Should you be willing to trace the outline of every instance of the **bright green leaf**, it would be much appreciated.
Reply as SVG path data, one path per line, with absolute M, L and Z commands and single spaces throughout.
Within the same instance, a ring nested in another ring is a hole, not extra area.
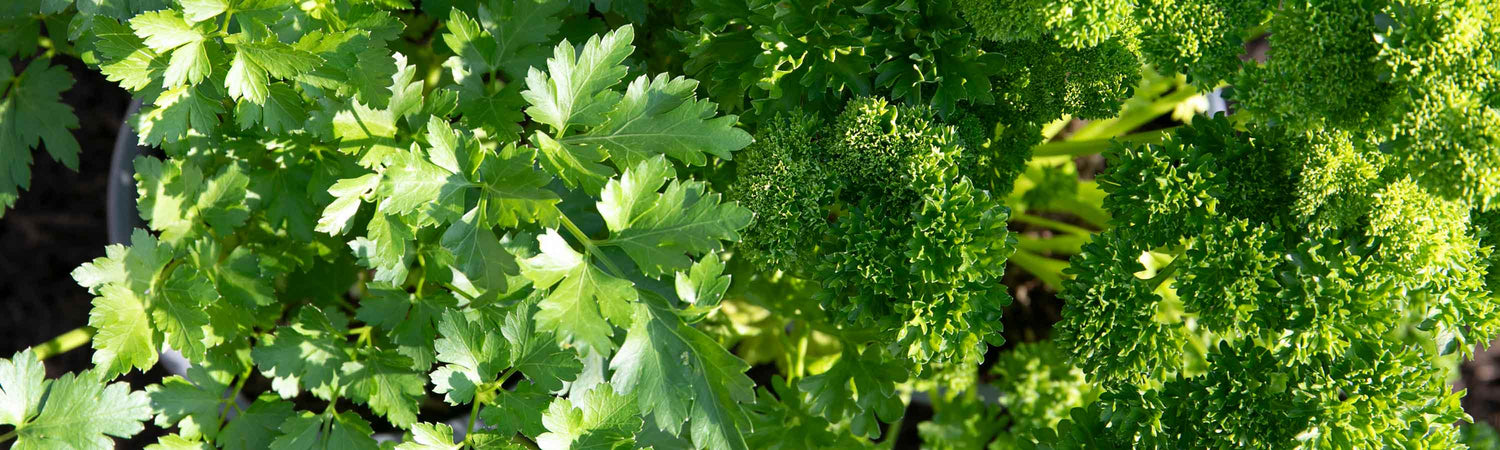
M 658 156 L 628 169 L 618 178 L 610 180 L 603 190 L 598 208 L 612 234 L 607 243 L 621 247 L 638 265 L 646 276 L 659 277 L 673 271 L 688 269 L 692 263 L 689 254 L 701 254 L 722 249 L 721 240 L 736 241 L 740 239 L 739 231 L 748 226 L 752 217 L 750 211 L 733 203 L 720 203 L 720 195 L 709 190 L 703 182 L 674 180 L 675 172 L 663 156 Z M 665 191 L 658 192 L 665 183 Z
M 614 347 L 611 337 L 614 333 L 612 325 L 626 327 L 631 324 L 630 305 L 637 295 L 633 283 L 606 274 L 578 253 L 554 230 L 548 230 L 546 234 L 538 237 L 541 253 L 534 257 L 521 261 L 521 274 L 533 282 L 537 289 L 551 288 L 550 294 L 540 302 L 536 318 L 538 328 L 559 333 L 565 340 L 583 345 L 607 355 Z

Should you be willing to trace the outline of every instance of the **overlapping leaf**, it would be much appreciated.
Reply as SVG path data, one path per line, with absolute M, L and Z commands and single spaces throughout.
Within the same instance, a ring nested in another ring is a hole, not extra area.
M 598 208 L 612 234 L 607 243 L 621 247 L 637 264 L 645 275 L 655 277 L 691 267 L 690 255 L 699 255 L 722 248 L 722 242 L 739 240 L 739 231 L 749 225 L 752 215 L 748 210 L 733 203 L 720 203 L 720 195 L 709 190 L 703 182 L 676 180 L 674 170 L 664 157 L 658 156 L 636 165 L 605 186 Z

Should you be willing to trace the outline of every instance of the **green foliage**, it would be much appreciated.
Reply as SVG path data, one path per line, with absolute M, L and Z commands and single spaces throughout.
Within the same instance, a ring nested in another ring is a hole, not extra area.
M 792 114 L 777 116 L 764 122 L 763 131 L 755 137 L 755 142 L 740 153 L 737 162 L 737 181 L 731 187 L 729 195 L 755 214 L 753 224 L 745 230 L 745 240 L 736 247 L 742 257 L 758 267 L 777 268 L 806 276 L 806 270 L 816 262 L 817 249 L 828 232 L 828 214 L 823 207 L 831 202 L 835 190 L 831 173 L 825 170 L 819 162 L 822 156 L 815 143 L 823 141 L 818 135 L 822 122 L 799 111 Z
M 146 393 L 131 390 L 124 382 L 106 384 L 95 371 L 78 374 L 69 373 L 55 379 L 47 379 L 42 365 L 31 349 L 14 354 L 11 359 L 0 359 L 0 404 L 4 407 L 0 414 L 0 424 L 12 426 L 16 441 L 12 448 L 21 449 L 69 448 L 88 449 L 104 449 L 113 446 L 109 436 L 128 437 L 141 431 L 145 420 L 150 419 L 153 408 L 148 405 Z
M 919 431 L 924 441 L 938 448 L 964 449 L 969 448 L 991 448 L 1010 449 L 1033 444 L 1032 436 L 1055 430 L 1059 423 L 1068 417 L 1069 411 L 1087 406 L 1096 400 L 1097 391 L 1085 381 L 1083 371 L 1066 363 L 1066 356 L 1050 341 L 1019 343 L 1010 350 L 1001 353 L 990 371 L 996 378 L 993 385 L 998 391 L 998 398 L 992 400 L 983 398 L 975 391 L 933 397 L 934 413 L 932 420 L 919 424 Z
M 1128 94 L 1138 67 L 1135 55 L 1115 45 L 1059 47 L 1050 33 L 1034 32 L 1040 27 L 1061 28 L 1067 20 L 1041 22 L 977 2 L 944 0 L 915 2 L 773 2 L 761 0 L 693 1 L 698 10 L 684 15 L 691 27 L 678 33 L 677 38 L 686 45 L 689 58 L 684 65 L 689 73 L 709 82 L 710 96 L 734 110 L 753 110 L 754 120 L 769 119 L 777 112 L 800 109 L 822 114 L 836 113 L 845 101 L 862 96 L 881 96 L 910 105 L 932 105 L 945 116 L 974 107 L 1007 102 L 1004 97 L 1032 87 L 1040 102 L 1054 101 L 1101 106 L 1085 112 L 1092 117 L 1107 117 Z M 1015 47 L 990 45 L 985 39 L 996 39 L 988 20 L 994 17 L 1014 18 L 1031 29 L 1004 41 L 1019 39 Z M 1025 118 L 1044 123 L 1058 116 Z M 1017 5 L 1016 10 L 1043 10 L 1030 5 Z
M 1496 298 L 1484 279 L 1491 270 L 1489 183 L 1476 175 L 1490 168 L 1490 105 L 1442 96 L 1455 92 L 1485 92 L 1474 81 L 1492 76 L 1478 43 L 1459 42 L 1457 36 L 1486 36 L 1493 27 L 1488 21 L 1462 25 L 1464 15 L 1490 15 L 1487 9 L 1461 2 L 1415 5 L 1378 2 L 1289 2 L 1254 16 L 1221 7 L 1222 19 L 1266 21 L 1272 51 L 1266 64 L 1243 67 L 1225 76 L 1246 110 L 1229 118 L 1197 119 L 1157 144 L 1119 145 L 1109 152 L 1110 168 L 1098 178 L 1114 228 L 1096 237 L 1072 261 L 1059 340 L 1105 390 L 1097 404 L 1039 442 L 1059 448 L 1125 446 L 1291 447 L 1456 446 L 1458 433 L 1449 424 L 1465 416 L 1446 384 L 1451 365 L 1500 332 Z M 1226 74 L 1217 62 L 1200 59 L 1201 72 Z M 1468 141 L 1460 155 L 1445 145 Z
M 732 191 L 745 198 L 758 220 L 748 228 L 745 247 L 757 268 L 821 280 L 823 289 L 816 294 L 830 321 L 879 330 L 879 343 L 887 346 L 916 373 L 933 376 L 948 365 L 960 373 L 978 366 L 985 341 L 996 342 L 1000 309 L 1010 301 L 1008 294 L 989 287 L 1002 275 L 1012 242 L 1004 223 L 1008 212 L 959 171 L 966 147 L 955 127 L 941 123 L 931 109 L 889 104 L 879 97 L 852 100 L 841 114 L 826 124 L 811 114 L 781 116 L 770 121 L 763 141 L 753 148 Z M 787 174 L 809 171 L 827 175 L 808 176 L 793 184 L 784 183 Z M 854 415 L 854 432 L 867 434 L 871 420 Z M 863 400 L 857 412 L 891 414 Z M 867 342 L 845 342 L 856 349 Z M 844 408 L 833 408 L 831 420 Z
M 1479 441 L 1447 383 L 1455 363 L 1500 332 L 1500 207 L 1498 12 L 1487 1 L 973 0 L 862 1 L 640 0 L 391 0 L 23 0 L 0 10 L 0 213 L 28 186 L 33 150 L 77 167 L 76 116 L 60 99 L 73 82 L 64 58 L 76 58 L 147 105 L 131 122 L 158 154 L 133 163 L 143 228 L 72 274 L 92 294 L 93 370 L 48 381 L 32 351 L 0 362 L 0 421 L 17 448 L 101 448 L 152 423 L 168 433 L 150 448 L 862 448 L 890 444 L 911 403 L 927 398 L 934 411 L 915 436 L 932 448 L 1451 448 Z M 1001 318 L 1017 280 L 1031 292 L 1056 287 L 1067 303 L 1051 341 L 1018 344 L 983 362 L 1003 342 Z M 112 379 L 153 368 L 167 348 L 184 354 L 191 368 L 134 392 Z M 1223 85 L 1232 115 L 1194 118 L 1200 93 Z M 1246 43 L 1268 33 L 1269 59 L 1241 58 Z M 1042 282 L 1005 276 L 1010 261 Z M 1183 125 L 1158 131 L 1167 112 Z
M 0 215 L 13 206 L 19 195 L 18 189 L 28 189 L 31 177 L 30 168 L 32 161 L 31 151 L 39 146 L 44 147 L 52 158 L 72 169 L 77 169 L 80 147 L 70 130 L 78 127 L 78 120 L 70 106 L 61 103 L 60 93 L 73 86 L 73 79 L 62 66 L 51 65 L 47 59 L 32 60 L 19 74 L 8 61 L 0 64 L 0 86 L 5 86 L 0 97 L 0 148 L 4 149 L 0 156 L 0 202 Z

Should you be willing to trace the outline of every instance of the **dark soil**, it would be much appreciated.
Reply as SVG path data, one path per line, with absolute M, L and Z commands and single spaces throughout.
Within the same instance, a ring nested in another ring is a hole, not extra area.
M 59 58 L 53 61 L 66 66 L 78 82 L 62 99 L 73 108 L 82 127 L 74 133 L 81 147 L 79 170 L 75 172 L 40 152 L 33 152 L 31 189 L 22 192 L 17 204 L 0 219 L 0 357 L 8 358 L 14 353 L 49 340 L 61 334 L 87 324 L 92 296 L 72 279 L 70 272 L 81 264 L 103 256 L 107 242 L 105 203 L 106 182 L 113 146 L 130 99 L 128 93 L 73 58 Z M 48 378 L 92 368 L 91 351 L 85 347 L 45 360 Z M 138 390 L 170 374 L 159 367 L 146 374 L 135 372 L 123 378 Z M 151 428 L 127 442 L 120 442 L 122 448 L 139 448 L 155 441 L 161 431 Z

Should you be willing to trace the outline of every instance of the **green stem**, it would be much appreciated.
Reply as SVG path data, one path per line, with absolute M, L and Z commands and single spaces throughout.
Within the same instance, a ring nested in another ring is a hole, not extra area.
M 469 417 L 467 421 L 465 438 L 464 439 L 465 443 L 469 442 L 473 434 L 474 426 L 480 407 L 483 404 L 476 394 Z
M 1100 207 L 1082 200 L 1075 196 L 1073 197 L 1062 197 L 1055 200 L 1054 205 L 1063 208 L 1064 211 L 1069 212 L 1092 225 L 1100 229 L 1104 229 L 1109 228 L 1110 215 Z
M 610 270 L 614 276 L 621 278 L 625 278 L 624 272 L 596 246 L 593 240 L 584 233 L 564 214 L 560 214 L 561 221 L 565 228 L 584 246 L 587 253 L 593 255 L 605 265 L 606 269 Z
M 1090 240 L 1088 236 L 1064 235 L 1045 238 L 1041 238 L 1025 235 L 1018 236 L 1017 248 L 1032 252 L 1070 255 L 1080 253 L 1082 246 Z
M 794 379 L 801 379 L 805 374 L 805 370 L 808 346 L 811 333 L 810 327 L 805 323 L 802 327 L 799 327 L 799 337 L 797 345 L 797 357 L 794 372 Z
M 504 372 L 494 383 L 487 383 L 475 392 L 471 412 L 467 421 L 465 437 L 463 442 L 468 443 L 473 435 L 474 427 L 481 406 L 485 403 L 486 399 L 491 398 L 494 391 L 498 389 L 502 389 L 505 382 L 518 371 L 513 367 Z
M 1158 290 L 1165 282 L 1173 277 L 1180 261 L 1183 259 L 1180 255 L 1175 257 L 1165 266 L 1158 270 L 1154 276 L 1149 280 L 1152 284 L 1152 292 Z
M 1045 257 L 1023 249 L 1018 249 L 1008 260 L 1030 273 L 1054 290 L 1061 290 L 1063 278 L 1066 276 L 1061 271 L 1068 266 L 1067 262 Z
M 1072 121 L 1072 115 L 1064 115 L 1064 116 L 1044 126 L 1042 132 L 1044 139 L 1050 139 L 1055 136 L 1068 126 Z
M 1092 231 L 1078 226 L 1042 217 L 1019 212 L 1016 212 L 1011 215 L 1010 220 L 1023 223 L 1045 227 L 1066 233 L 1079 236 L 1088 236 L 1092 234 Z
M 884 443 L 887 444 L 886 448 L 894 449 L 901 435 L 901 430 L 908 415 L 904 414 L 897 421 L 891 424 L 888 435 Z
M 1175 129 L 1175 127 L 1122 136 L 1096 139 L 1072 139 L 1061 141 L 1046 142 L 1033 147 L 1033 158 L 1066 156 L 1075 157 L 1101 153 L 1109 148 L 1116 141 L 1128 145 L 1133 145 L 1141 143 L 1159 143 L 1165 135 Z
M 97 330 L 87 326 L 83 326 L 64 333 L 38 346 L 33 349 L 37 358 L 41 360 L 67 352 L 89 343 Z
M 151 292 L 159 292 L 163 288 L 162 284 L 165 283 L 174 270 L 181 264 L 181 260 L 174 258 L 167 263 L 164 268 L 155 275 L 151 281 L 150 286 Z
M 418 278 L 417 284 L 415 289 L 415 293 L 418 299 L 424 298 L 424 287 L 426 283 L 428 268 L 425 264 L 425 259 L 420 252 L 417 254 L 418 264 L 422 271 Z
M 1103 139 L 1122 135 L 1176 108 L 1177 105 L 1197 95 L 1197 90 L 1187 86 L 1182 86 L 1176 91 L 1169 95 L 1160 98 L 1147 105 L 1135 108 L 1128 108 L 1115 118 L 1091 123 L 1073 135 L 1072 139 L 1082 140 Z
M 236 399 L 242 390 L 244 385 L 252 373 L 249 367 L 241 374 L 227 397 L 220 399 L 227 404 L 226 410 L 231 407 L 238 411 L 240 410 Z M 222 429 L 227 419 L 227 414 L 220 413 L 218 427 Z
M 478 299 L 470 295 L 451 283 L 445 282 L 440 284 L 445 288 L 471 302 L 471 303 Z
M 230 33 L 230 28 L 232 24 L 232 18 L 234 14 L 234 10 L 231 8 L 225 9 L 224 21 L 217 34 L 221 36 L 228 36 Z

